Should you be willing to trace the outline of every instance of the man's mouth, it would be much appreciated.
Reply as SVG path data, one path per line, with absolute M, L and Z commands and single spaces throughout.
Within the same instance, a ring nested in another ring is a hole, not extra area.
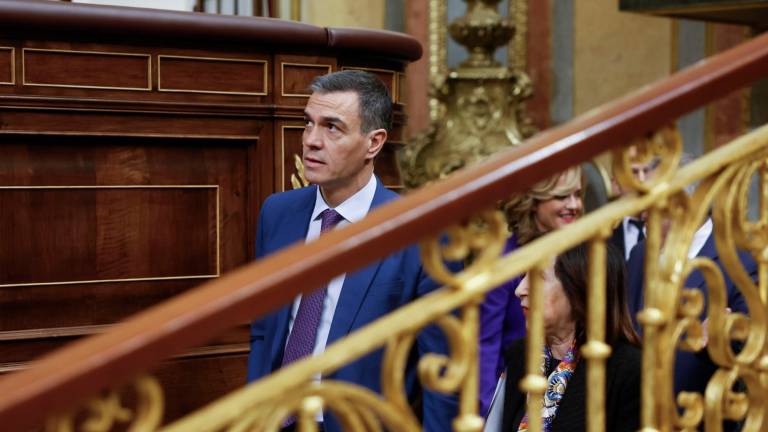
M 324 162 L 314 158 L 306 156 L 303 157 L 305 167 L 306 166 L 313 166 L 324 165 Z

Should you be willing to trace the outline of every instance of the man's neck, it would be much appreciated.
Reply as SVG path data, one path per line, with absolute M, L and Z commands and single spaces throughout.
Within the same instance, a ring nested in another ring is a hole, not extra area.
M 363 188 L 370 180 L 373 174 L 372 170 L 367 172 L 354 178 L 354 180 L 338 187 L 330 186 L 320 186 L 320 190 L 323 198 L 329 207 L 333 208 L 337 207 Z

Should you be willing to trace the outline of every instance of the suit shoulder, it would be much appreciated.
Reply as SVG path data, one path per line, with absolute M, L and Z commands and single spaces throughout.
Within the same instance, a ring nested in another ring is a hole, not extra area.
M 314 201 L 316 191 L 316 187 L 307 187 L 288 191 L 274 193 L 268 196 L 264 201 L 262 205 L 262 211 L 279 211 L 301 202 L 310 200 Z

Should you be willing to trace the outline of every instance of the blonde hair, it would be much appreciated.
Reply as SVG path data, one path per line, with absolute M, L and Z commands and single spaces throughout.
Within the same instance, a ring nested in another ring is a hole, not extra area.
M 522 245 L 529 242 L 542 234 L 535 223 L 535 214 L 536 206 L 539 202 L 570 194 L 582 184 L 582 174 L 580 166 L 575 166 L 535 184 L 526 193 L 514 195 L 502 206 L 507 218 L 509 229 L 516 237 L 518 244 Z M 557 186 L 561 178 L 565 179 L 562 185 Z

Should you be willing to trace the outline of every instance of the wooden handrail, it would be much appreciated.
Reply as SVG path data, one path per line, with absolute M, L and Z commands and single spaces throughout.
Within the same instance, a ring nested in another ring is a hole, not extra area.
M 677 117 L 768 74 L 768 38 L 766 34 L 582 116 L 562 126 L 543 133 L 479 165 L 469 168 L 374 211 L 361 222 L 333 232 L 310 244 L 298 244 L 233 272 L 139 314 L 105 333 L 82 340 L 43 358 L 29 369 L 6 377 L 0 381 L 0 424 L 11 430 L 22 430 L 32 425 L 43 415 L 66 409 L 104 388 L 123 382 L 156 365 L 162 360 L 187 348 L 201 344 L 223 330 L 268 312 L 291 301 L 297 294 L 313 289 L 340 273 L 351 271 L 406 246 L 414 239 L 434 234 L 509 195 L 524 190 L 532 184 L 564 168 L 589 159 L 609 149 L 623 145 L 636 136 L 656 129 Z

